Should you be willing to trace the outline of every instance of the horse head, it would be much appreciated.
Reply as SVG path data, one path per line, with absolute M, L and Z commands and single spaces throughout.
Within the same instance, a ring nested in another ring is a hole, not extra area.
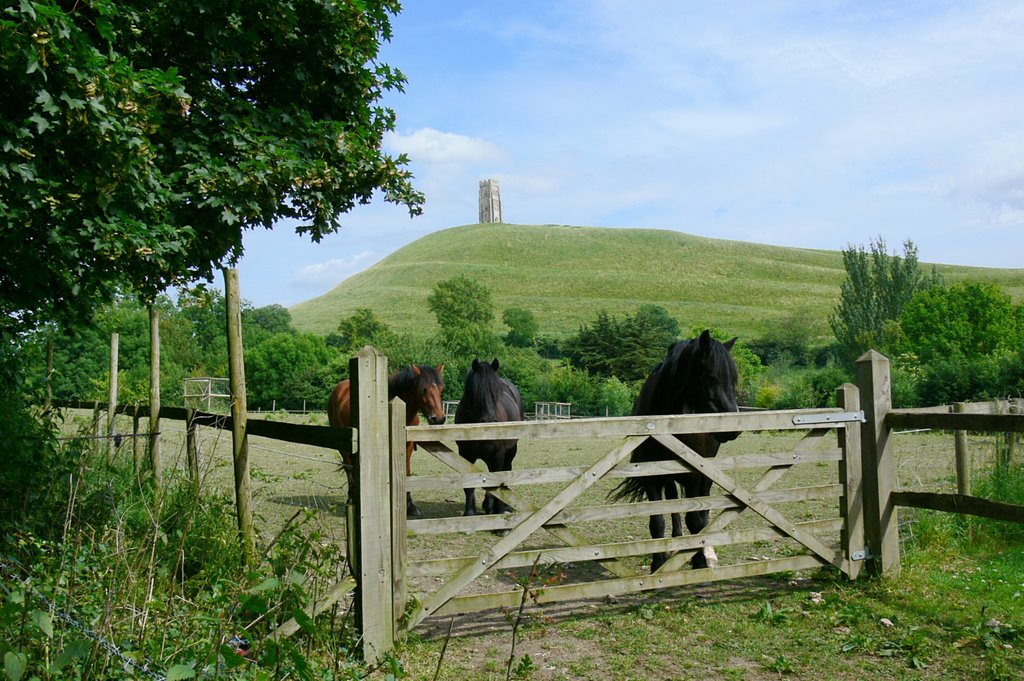
M 690 381 L 687 389 L 689 405 L 696 413 L 711 413 L 738 412 L 736 393 L 738 374 L 735 362 L 730 352 L 737 338 L 733 338 L 723 343 L 711 337 L 709 330 L 704 330 L 695 341 L 690 341 L 689 347 L 693 348 L 690 370 Z M 722 443 L 736 439 L 740 432 L 722 432 L 713 434 L 714 438 Z
M 412 374 L 415 380 L 415 393 L 419 409 L 427 420 L 430 425 L 439 425 L 444 424 L 446 419 L 443 406 L 442 393 L 444 388 L 443 375 L 444 364 L 442 363 L 435 368 L 411 364 Z

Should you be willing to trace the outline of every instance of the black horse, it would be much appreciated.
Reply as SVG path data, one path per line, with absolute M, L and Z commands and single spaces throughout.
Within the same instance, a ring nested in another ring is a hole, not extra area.
M 474 359 L 471 369 L 467 372 L 464 391 L 457 408 L 454 420 L 456 424 L 520 421 L 524 419 L 522 400 L 519 390 L 514 384 L 498 375 L 499 361 L 495 358 L 490 364 Z M 518 439 L 501 440 L 457 441 L 460 456 L 471 463 L 482 459 L 490 471 L 511 471 L 513 460 L 517 453 Z M 493 495 L 490 491 L 486 491 L 482 507 L 484 513 L 505 513 L 513 509 Z M 466 502 L 463 516 L 476 515 L 475 488 L 465 488 Z
M 632 415 L 657 415 L 730 412 L 738 411 L 736 398 L 737 368 L 730 352 L 736 338 L 723 343 L 712 338 L 706 329 L 698 338 L 680 341 L 670 347 L 667 356 L 650 374 L 633 406 Z M 712 480 L 701 474 L 689 473 L 628 478 L 612 492 L 613 499 L 629 501 L 679 499 L 679 485 L 687 498 L 709 495 Z M 680 441 L 703 457 L 714 457 L 718 452 L 720 444 L 738 438 L 739 432 L 676 435 Z M 631 454 L 631 462 L 677 460 L 676 456 L 655 440 L 648 439 Z M 708 510 L 686 512 L 685 517 L 686 525 L 691 534 L 698 534 L 708 523 Z M 690 562 L 694 568 L 704 568 L 718 563 L 711 546 L 693 555 Z M 651 515 L 649 524 L 651 537 L 657 539 L 665 537 L 665 524 L 663 515 Z M 652 573 L 667 561 L 668 553 L 660 552 L 652 555 Z M 682 536 L 682 529 L 679 513 L 672 513 L 672 537 Z

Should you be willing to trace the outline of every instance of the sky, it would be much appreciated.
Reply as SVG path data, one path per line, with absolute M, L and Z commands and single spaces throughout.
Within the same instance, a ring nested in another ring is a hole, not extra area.
M 715 3 L 677 0 L 406 0 L 380 58 L 409 78 L 404 93 L 388 93 L 382 102 L 397 113 L 397 129 L 385 139 L 386 152 L 408 154 L 415 186 L 426 195 L 423 215 L 415 218 L 380 198 L 343 216 L 341 231 L 314 245 L 287 223 L 246 234 L 239 270 L 243 298 L 255 305 L 292 305 L 328 292 L 343 280 L 430 232 L 477 222 L 479 180 L 498 180 L 505 223 L 668 229 L 707 237 L 838 251 L 884 238 L 890 252 L 902 253 L 903 241 L 912 240 L 922 262 L 1024 268 L 1024 4 L 1018 0 L 985 2 L 749 1 Z

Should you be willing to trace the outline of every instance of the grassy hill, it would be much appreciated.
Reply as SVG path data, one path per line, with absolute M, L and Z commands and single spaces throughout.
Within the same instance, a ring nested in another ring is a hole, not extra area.
M 324 334 L 334 331 L 340 321 L 362 306 L 372 308 L 383 321 L 399 332 L 432 333 L 437 327 L 425 301 L 436 282 L 457 275 L 467 275 L 492 289 L 500 328 L 501 311 L 513 306 L 530 310 L 539 322 L 542 335 L 561 337 L 571 335 L 603 309 L 615 315 L 632 314 L 638 305 L 649 303 L 662 306 L 678 319 L 684 329 L 710 326 L 726 334 L 756 339 L 779 321 L 795 315 L 805 317 L 823 339 L 830 335 L 827 318 L 839 299 L 840 283 L 845 279 L 841 252 L 781 247 L 700 237 L 668 230 L 599 228 L 544 225 L 476 224 L 434 232 L 398 250 L 370 268 L 347 279 L 326 294 L 291 307 L 294 324 L 299 330 Z M 1019 302 L 1024 298 L 1024 270 L 937 266 L 948 283 L 966 278 L 998 284 Z

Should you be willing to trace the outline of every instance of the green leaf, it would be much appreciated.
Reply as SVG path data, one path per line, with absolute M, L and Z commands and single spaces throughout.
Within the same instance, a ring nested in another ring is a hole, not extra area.
M 252 589 L 252 593 L 259 593 L 276 588 L 280 586 L 280 581 L 274 577 L 268 577 L 263 582 Z
M 84 659 L 89 653 L 91 646 L 87 640 L 74 640 L 69 642 L 58 656 L 51 666 L 50 671 L 53 673 L 58 671 L 74 660 Z
M 297 609 L 293 611 L 293 615 L 298 625 L 305 631 L 309 633 L 314 633 L 316 629 L 313 619 L 301 609 Z
M 51 616 L 46 612 L 38 610 L 33 610 L 30 614 L 32 620 L 47 638 L 53 638 L 53 630 Z
M 194 664 L 176 664 L 168 670 L 166 677 L 166 681 L 177 681 L 183 679 L 191 679 L 195 678 Z
M 27 654 L 14 651 L 9 651 L 4 656 L 4 670 L 7 677 L 8 681 L 20 681 L 27 667 Z

